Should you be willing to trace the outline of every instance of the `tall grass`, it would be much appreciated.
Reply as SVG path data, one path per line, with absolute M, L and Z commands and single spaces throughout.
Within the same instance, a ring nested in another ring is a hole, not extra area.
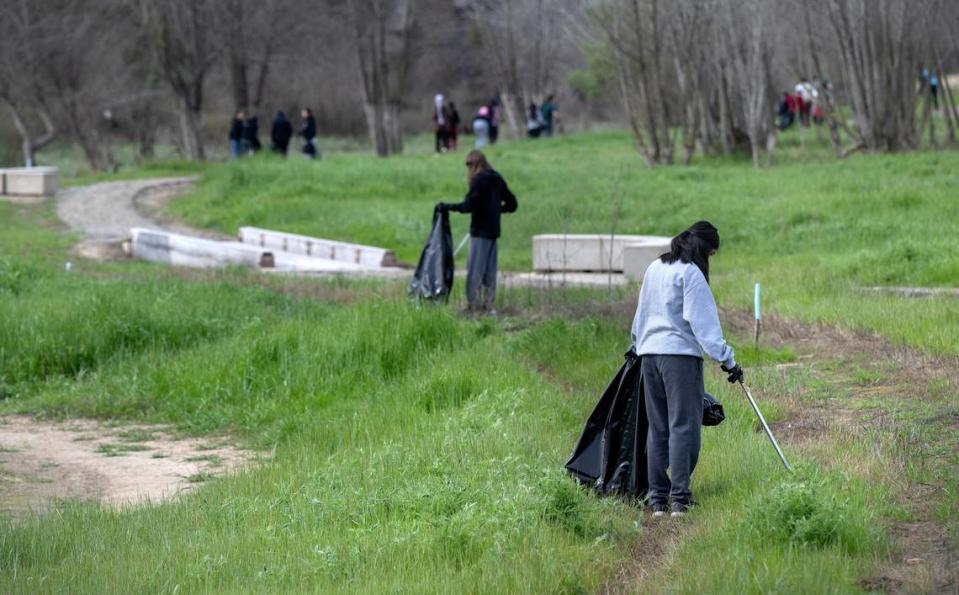
M 625 133 L 607 132 L 497 145 L 489 150 L 491 162 L 502 172 L 519 197 L 519 211 L 504 218 L 500 268 L 522 270 L 531 267 L 531 236 L 542 233 L 612 233 L 636 233 L 673 235 L 697 219 L 710 219 L 720 228 L 724 246 L 714 263 L 715 286 L 723 301 L 746 305 L 755 280 L 765 283 L 768 312 L 851 325 L 880 331 L 896 341 L 948 353 L 959 352 L 959 325 L 942 325 L 941 319 L 959 319 L 959 306 L 954 299 L 919 303 L 859 294 L 859 286 L 886 285 L 955 286 L 959 281 L 959 247 L 951 239 L 949 223 L 959 217 L 953 190 L 959 182 L 959 152 L 932 151 L 898 155 L 858 155 L 840 161 L 810 139 L 807 148 L 799 148 L 794 137 L 786 134 L 776 166 L 758 171 L 738 158 L 702 159 L 690 167 L 665 167 L 650 171 L 642 166 Z M 466 187 L 462 153 L 437 156 L 415 154 L 384 160 L 364 155 L 335 155 L 316 163 L 265 158 L 233 163 L 209 169 L 198 189 L 174 203 L 172 211 L 193 223 L 232 233 L 241 225 L 253 225 L 391 247 L 403 261 L 415 262 L 426 236 L 434 202 L 460 200 Z M 468 217 L 453 216 L 454 237 L 467 233 Z
M 85 593 L 116 584 L 132 590 L 257 590 L 483 592 L 595 590 L 611 575 L 644 529 L 641 512 L 626 503 L 591 497 L 559 471 L 598 393 L 616 368 L 624 340 L 619 322 L 593 317 L 576 322 L 552 321 L 509 335 L 497 324 L 457 319 L 438 309 L 414 309 L 402 303 L 371 303 L 321 316 L 307 308 L 285 324 L 249 327 L 224 338 L 172 352 L 163 363 L 150 351 L 108 364 L 61 392 L 54 387 L 29 406 L 87 414 L 144 415 L 198 429 L 245 428 L 253 441 L 270 440 L 276 455 L 263 467 L 215 482 L 178 502 L 129 512 L 111 512 L 91 506 L 71 506 L 56 515 L 7 526 L 0 537 L 0 586 L 7 592 L 68 588 Z M 734 519 L 744 505 L 758 506 L 783 476 L 744 404 L 713 374 L 709 388 L 723 399 L 730 421 L 705 433 L 705 446 L 694 488 L 705 505 L 697 517 L 709 528 L 711 555 L 737 560 L 735 582 L 721 583 L 749 589 L 753 572 L 784 563 L 799 581 L 804 563 L 820 564 L 822 584 L 849 584 L 881 544 L 870 535 L 853 532 L 806 547 L 790 537 L 772 539 L 764 526 L 730 524 L 750 540 L 727 540 L 713 534 L 708 518 Z M 811 502 L 831 505 L 850 493 L 859 498 L 864 486 L 845 487 L 824 482 Z M 848 514 L 862 515 L 862 506 L 848 506 Z
M 272 455 L 260 465 L 211 483 L 173 502 L 119 512 L 89 504 L 65 504 L 47 516 L 0 522 L 0 592 L 198 591 L 221 592 L 584 592 L 600 590 L 633 556 L 632 548 L 650 528 L 637 507 L 593 496 L 564 477 L 561 468 L 588 414 L 628 344 L 628 316 L 585 315 L 580 311 L 561 318 L 466 320 L 443 308 L 417 308 L 365 284 L 334 283 L 337 291 L 355 291 L 349 304 L 319 303 L 274 291 L 279 282 L 255 283 L 241 272 L 179 279 L 156 267 L 82 264 L 67 274 L 62 268 L 70 238 L 56 233 L 49 208 L 21 209 L 0 203 L 0 411 L 164 421 L 192 433 L 223 431 Z M 765 283 L 768 311 L 877 329 L 902 341 L 949 353 L 959 345 L 954 301 L 907 302 L 858 296 L 855 285 L 877 282 L 949 283 L 952 244 L 927 230 L 925 244 L 907 235 L 950 216 L 953 155 L 928 153 L 897 159 L 867 156 L 836 164 L 805 154 L 799 164 L 758 172 L 733 159 L 653 172 L 624 166 L 627 210 L 620 231 L 671 233 L 695 218 L 710 217 L 723 229 L 724 247 L 711 284 L 724 304 L 747 304 L 754 279 Z M 891 515 L 888 489 L 831 467 L 804 463 L 799 477 L 786 477 L 743 398 L 709 366 L 706 387 L 724 402 L 726 423 L 707 430 L 693 489 L 700 504 L 674 554 L 658 561 L 648 588 L 673 592 L 847 592 L 889 549 L 876 520 Z M 460 161 L 414 155 L 384 162 L 363 156 L 333 156 L 319 163 L 263 159 L 212 167 L 200 190 L 175 208 L 198 223 L 223 227 L 256 224 L 395 246 L 410 260 L 425 235 L 430 204 L 462 190 Z M 521 211 L 505 223 L 504 262 L 526 267 L 529 235 L 557 225 L 556 212 L 570 213 L 568 231 L 602 231 L 613 208 L 598 198 L 607 181 L 593 175 L 615 164 L 635 164 L 620 133 L 497 146 L 491 156 L 520 192 Z M 754 369 L 753 386 L 793 395 L 798 389 L 768 368 Z M 792 360 L 791 350 L 739 349 L 743 365 Z M 879 280 L 875 264 L 898 264 L 899 245 L 920 245 L 918 257 Z M 843 454 L 876 461 L 871 445 L 850 435 Z M 925 185 L 919 200 L 895 198 L 917 183 Z M 771 422 L 784 413 L 773 401 L 763 405 Z M 305 297 L 313 287 L 305 283 L 283 289 Z M 514 290 L 506 302 L 523 303 Z

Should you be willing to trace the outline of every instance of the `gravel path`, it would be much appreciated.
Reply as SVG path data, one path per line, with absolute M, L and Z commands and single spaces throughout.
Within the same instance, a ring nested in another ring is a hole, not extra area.
M 165 217 L 162 212 L 168 202 L 188 190 L 197 179 L 193 177 L 163 178 L 101 183 L 62 190 L 57 196 L 57 215 L 71 230 L 79 233 L 84 238 L 75 250 L 81 256 L 103 260 L 119 257 L 119 243 L 129 237 L 131 227 L 142 227 L 166 230 L 214 239 L 231 239 L 207 230 L 197 230 L 175 222 Z
M 194 182 L 195 178 L 171 178 L 99 183 L 87 186 L 68 188 L 59 193 L 57 197 L 57 213 L 60 219 L 73 230 L 82 233 L 87 239 L 105 241 L 118 241 L 128 237 L 130 228 L 135 227 L 157 227 L 159 223 L 141 211 L 137 205 L 137 199 L 145 193 L 158 191 L 174 194 L 183 193 Z

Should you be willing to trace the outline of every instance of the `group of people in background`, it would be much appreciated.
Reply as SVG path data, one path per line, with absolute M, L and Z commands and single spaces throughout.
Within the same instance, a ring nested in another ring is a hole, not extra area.
M 461 119 L 454 102 L 445 103 L 443 94 L 437 94 L 434 99 L 433 120 L 435 131 L 435 149 L 437 153 L 441 153 L 457 149 L 457 145 L 458 131 Z
M 554 101 L 553 95 L 549 95 L 539 107 L 533 102 L 529 103 L 526 127 L 528 138 L 538 138 L 541 136 L 552 136 L 554 129 L 554 122 L 558 109 Z
M 231 154 L 234 159 L 247 155 L 251 156 L 256 154 L 262 147 L 259 138 L 259 128 L 257 116 L 248 117 L 244 111 L 238 110 L 234 115 L 230 128 L 229 137 Z M 270 132 L 270 149 L 275 153 L 285 157 L 288 153 L 290 143 L 294 135 L 293 125 L 283 111 L 278 111 L 273 121 Z M 300 114 L 301 120 L 296 134 L 303 139 L 302 153 L 307 157 L 313 159 L 319 155 L 316 136 L 317 130 L 315 117 L 309 108 L 303 108 Z
M 436 94 L 432 114 L 435 131 L 435 148 L 437 154 L 457 149 L 457 138 L 461 119 L 453 101 L 447 103 L 443 94 Z M 474 145 L 476 149 L 481 149 L 487 145 L 496 143 L 503 113 L 502 105 L 499 98 L 493 98 L 490 102 L 479 107 L 469 124 L 474 136 Z M 526 130 L 528 138 L 538 138 L 542 136 L 552 136 L 558 110 L 552 94 L 539 106 L 531 102 L 527 113 Z
M 819 100 L 819 88 L 826 90 L 830 87 L 828 82 L 823 82 L 817 85 L 812 84 L 806 77 L 801 77 L 800 81 L 796 84 L 791 92 L 784 93 L 777 108 L 777 127 L 781 130 L 785 130 L 798 120 L 801 126 L 808 127 L 811 123 L 821 124 L 824 119 L 824 112 Z

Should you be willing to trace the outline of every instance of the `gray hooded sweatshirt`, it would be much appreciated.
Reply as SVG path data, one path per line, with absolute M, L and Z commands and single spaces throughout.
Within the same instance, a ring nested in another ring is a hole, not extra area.
M 735 366 L 734 352 L 724 339 L 714 298 L 703 274 L 695 264 L 677 261 L 671 264 L 663 263 L 661 259 L 656 259 L 646 270 L 640 291 L 638 306 L 632 327 L 633 348 L 637 355 L 688 355 L 698 357 L 705 355 L 729 367 Z

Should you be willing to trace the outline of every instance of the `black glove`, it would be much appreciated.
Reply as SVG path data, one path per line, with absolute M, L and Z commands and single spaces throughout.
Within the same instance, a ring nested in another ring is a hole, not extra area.
M 639 357 L 635 352 L 632 347 L 624 354 L 627 361 L 634 362 L 639 359 Z
M 449 210 L 449 206 L 447 203 L 439 202 L 435 205 L 435 210 L 439 212 L 446 212 Z
M 724 365 L 721 366 L 721 369 L 729 375 L 727 379 L 729 383 L 733 383 L 742 382 L 744 377 L 744 373 L 741 367 L 738 364 L 731 368 Z

